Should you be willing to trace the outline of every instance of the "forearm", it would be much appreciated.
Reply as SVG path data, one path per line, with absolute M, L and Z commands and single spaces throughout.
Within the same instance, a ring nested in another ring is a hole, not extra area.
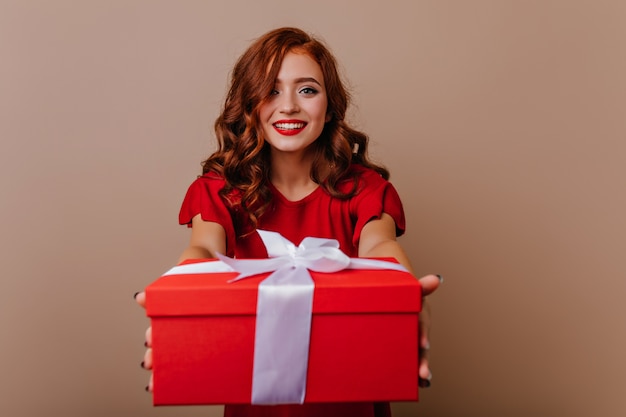
M 365 225 L 362 230 L 359 244 L 358 255 L 361 257 L 390 257 L 395 258 L 398 262 L 409 270 L 413 275 L 413 270 L 408 257 L 396 238 L 396 225 L 394 220 L 390 215 L 383 213 L 380 219 L 372 220 Z
M 197 246 L 188 246 L 182 253 L 179 258 L 178 263 L 180 263 L 186 260 L 193 259 L 202 259 L 215 258 L 216 256 L 210 252 L 210 251 L 203 247 Z
M 370 258 L 385 257 L 390 257 L 394 258 L 402 265 L 409 270 L 409 272 L 413 274 L 413 269 L 407 255 L 397 240 L 384 240 L 371 247 L 366 251 L 359 252 L 360 257 Z

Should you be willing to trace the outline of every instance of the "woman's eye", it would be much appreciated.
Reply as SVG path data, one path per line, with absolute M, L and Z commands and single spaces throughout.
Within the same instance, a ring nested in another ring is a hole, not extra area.
M 273 96 L 279 94 L 278 90 L 274 89 L 270 92 L 270 96 Z
M 315 89 L 310 87 L 306 87 L 300 90 L 300 92 L 304 94 L 316 94 L 318 91 Z

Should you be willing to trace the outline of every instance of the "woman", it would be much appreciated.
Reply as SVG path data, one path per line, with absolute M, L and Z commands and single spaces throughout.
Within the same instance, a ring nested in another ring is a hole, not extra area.
M 342 251 L 352 257 L 393 257 L 410 270 L 409 259 L 395 238 L 405 232 L 404 214 L 398 194 L 388 181 L 389 173 L 385 168 L 370 161 L 367 155 L 367 136 L 349 126 L 344 119 L 350 98 L 339 77 L 335 59 L 323 44 L 299 29 L 281 28 L 267 33 L 252 44 L 236 63 L 222 113 L 214 124 L 219 148 L 203 164 L 203 174 L 190 186 L 181 208 L 179 221 L 192 228 L 189 246 L 182 253 L 180 259 L 213 258 L 219 253 L 240 258 L 257 258 L 268 257 L 256 229 L 276 231 L 297 245 L 306 236 L 337 239 Z M 390 416 L 389 404 L 349 403 L 345 404 L 312 404 L 276 406 L 226 405 L 225 416 Z M 422 386 L 429 385 L 431 376 L 425 354 L 428 344 L 427 332 L 421 332 L 420 345 L 422 351 L 419 372 Z M 440 278 L 431 275 L 421 279 L 425 296 L 437 288 Z M 147 349 L 142 366 L 150 370 L 152 363 L 151 350 Z M 141 293 L 135 297 L 142 306 L 146 297 Z M 148 332 L 147 345 L 152 343 Z

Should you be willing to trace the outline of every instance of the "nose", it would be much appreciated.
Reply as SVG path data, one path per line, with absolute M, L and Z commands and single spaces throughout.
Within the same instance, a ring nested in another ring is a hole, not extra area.
M 291 114 L 299 112 L 299 107 L 296 99 L 293 94 L 285 94 L 282 96 L 282 100 L 280 104 L 280 109 L 281 113 L 287 114 Z

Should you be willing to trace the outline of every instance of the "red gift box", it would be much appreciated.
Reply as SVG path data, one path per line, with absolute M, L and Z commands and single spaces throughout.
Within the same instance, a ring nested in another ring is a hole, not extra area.
M 334 273 L 309 272 L 315 283 L 305 402 L 409 401 L 418 399 L 418 315 L 421 308 L 421 285 L 410 273 L 392 270 L 365 270 L 347 269 Z M 258 284 L 267 277 L 267 273 L 236 282 L 230 282 L 238 272 L 165 275 L 146 287 L 146 312 L 151 319 L 154 381 L 153 405 L 247 404 L 251 402 L 257 294 Z

